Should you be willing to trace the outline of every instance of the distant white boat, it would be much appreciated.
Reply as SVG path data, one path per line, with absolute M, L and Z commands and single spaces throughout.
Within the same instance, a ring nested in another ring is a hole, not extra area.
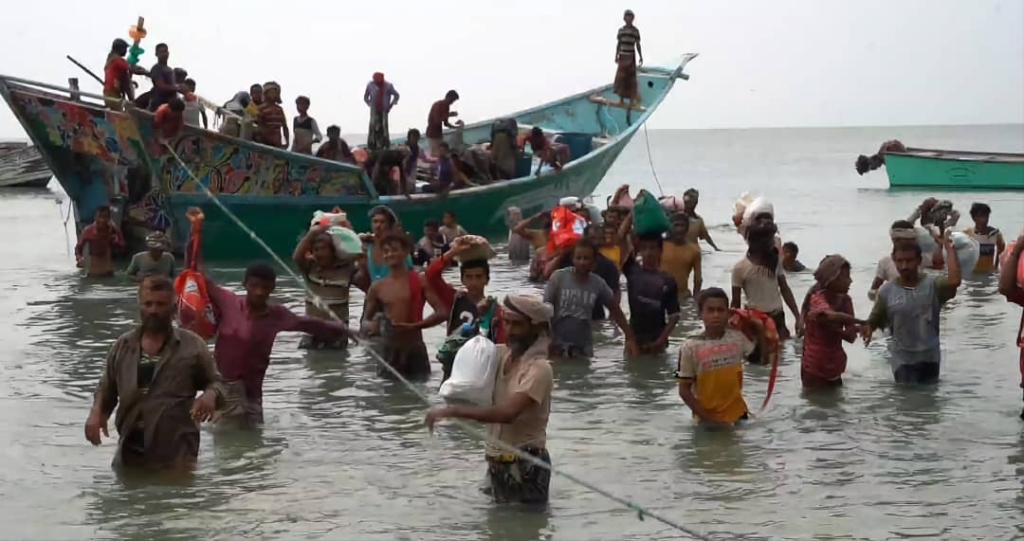
M 39 152 L 35 147 L 23 142 L 0 142 L 0 187 L 26 187 L 41 188 L 47 186 L 52 177 L 52 173 Z

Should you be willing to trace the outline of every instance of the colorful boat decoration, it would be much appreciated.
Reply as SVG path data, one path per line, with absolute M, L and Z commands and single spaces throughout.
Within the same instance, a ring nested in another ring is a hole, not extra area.
M 170 144 L 187 169 L 155 138 L 152 116 L 146 113 L 124 113 L 103 108 L 101 97 L 38 82 L 0 75 L 0 92 L 72 201 L 78 232 L 89 223 L 97 206 L 110 205 L 123 224 L 129 244 L 140 249 L 147 231 L 166 230 L 179 250 L 187 235 L 186 209 L 196 205 L 205 212 L 204 243 L 209 258 L 234 260 L 266 257 L 256 243 L 211 202 L 195 178 L 279 254 L 290 254 L 315 210 L 345 209 L 357 230 L 369 229 L 368 210 L 383 203 L 396 211 L 408 230 L 418 232 L 423 222 L 451 209 L 469 231 L 490 236 L 506 235 L 505 209 L 516 205 L 527 215 L 555 205 L 562 196 L 589 196 L 639 128 L 657 108 L 678 79 L 689 79 L 683 69 L 697 54 L 688 54 L 672 67 L 643 67 L 637 77 L 643 108 L 630 111 L 616 105 L 611 85 L 605 85 L 501 118 L 515 118 L 520 126 L 538 126 L 567 140 L 572 159 L 559 171 L 535 173 L 528 159 L 519 178 L 451 192 L 445 197 L 429 194 L 380 196 L 362 168 L 294 153 L 188 126 Z M 470 143 L 490 141 L 493 119 L 463 126 L 460 139 Z
M 25 142 L 0 142 L 0 188 L 14 187 L 31 188 L 45 188 L 52 178 L 53 175 L 37 148 Z
M 916 148 L 905 148 L 900 152 L 884 152 L 884 164 L 891 188 L 979 189 L 992 190 L 1024 190 L 1024 154 L 960 151 Z

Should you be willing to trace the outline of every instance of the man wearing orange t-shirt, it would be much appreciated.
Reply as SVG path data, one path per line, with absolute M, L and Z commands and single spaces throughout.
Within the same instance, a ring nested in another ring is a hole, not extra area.
M 171 99 L 168 103 L 162 104 L 156 109 L 154 124 L 161 138 L 169 140 L 177 136 L 184 124 L 184 116 L 185 104 L 180 98 L 176 97 Z

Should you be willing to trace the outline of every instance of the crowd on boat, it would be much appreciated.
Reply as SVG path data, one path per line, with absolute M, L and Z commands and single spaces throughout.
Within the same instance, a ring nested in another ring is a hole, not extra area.
M 681 197 L 656 198 L 643 190 L 634 198 L 623 185 L 602 211 L 569 198 L 552 210 L 524 218 L 516 208 L 509 209 L 509 258 L 529 265 L 529 280 L 543 284 L 543 294 L 513 293 L 500 300 L 488 291 L 494 252 L 487 241 L 464 230 L 452 212 L 423 224 L 423 236 L 415 243 L 396 213 L 384 205 L 371 210 L 371 231 L 357 234 L 342 211 L 319 213 L 295 249 L 292 263 L 309 288 L 304 316 L 270 301 L 278 282 L 275 267 L 258 262 L 246 268 L 240 295 L 212 281 L 195 255 L 183 267 L 196 270 L 194 288 L 171 283 L 177 266 L 161 233 L 150 235 L 148 251 L 134 256 L 125 274 L 139 281 L 140 327 L 121 336 L 112 347 L 86 426 L 87 439 L 97 445 L 116 406 L 120 462 L 124 466 L 160 467 L 195 463 L 199 439 L 196 421 L 254 424 L 263 420 L 262 391 L 276 335 L 283 332 L 305 333 L 301 347 L 320 349 L 345 348 L 351 339 L 378 339 L 371 347 L 381 359 L 381 375 L 424 381 L 432 371 L 432 357 L 422 331 L 442 324 L 448 337 L 433 356 L 442 369 L 442 397 L 446 381 L 461 380 L 459 355 L 472 348 L 476 365 L 487 365 L 481 351 L 493 351 L 495 364 L 483 403 L 456 402 L 428 411 L 428 426 L 450 416 L 486 423 L 494 439 L 550 465 L 546 439 L 554 376 L 551 363 L 584 362 L 593 355 L 593 321 L 608 318 L 620 329 L 625 358 L 663 355 L 682 315 L 681 305 L 694 302 L 704 331 L 683 341 L 676 358 L 680 397 L 703 428 L 732 427 L 754 416 L 742 392 L 745 364 L 778 364 L 783 341 L 802 336 L 801 381 L 806 389 L 823 392 L 842 386 L 847 359 L 842 342 L 870 341 L 879 330 L 889 331 L 888 355 L 897 384 L 934 384 L 940 376 L 940 307 L 954 297 L 964 274 L 1000 272 L 1000 293 L 1024 307 L 1023 236 L 1010 246 L 990 223 L 991 209 L 981 202 L 970 207 L 974 227 L 955 232 L 959 214 L 950 202 L 927 198 L 908 218 L 891 224 L 892 251 L 880 260 L 870 295 L 875 304 L 867 319 L 855 315 L 850 297 L 851 263 L 841 255 L 827 255 L 811 272 L 798 260 L 799 247 L 780 238 L 772 205 L 762 198 L 745 197 L 736 203 L 734 223 L 748 249 L 732 269 L 730 284 L 707 287 L 702 280 L 700 241 L 717 249 L 697 209 L 700 193 L 691 188 Z M 499 501 L 546 502 L 550 472 L 490 442 L 486 451 L 491 490 Z M 76 246 L 76 256 L 89 249 L 88 273 L 112 275 L 111 254 L 124 244 L 106 209 L 101 209 Z M 217 326 L 212 355 L 202 337 L 174 324 L 176 295 L 179 317 L 183 298 L 204 298 Z M 787 281 L 787 273 L 812 272 L 815 282 L 799 305 Z M 351 324 L 349 301 L 353 286 L 366 294 L 358 326 Z M 192 236 L 189 254 L 201 254 L 201 237 Z M 459 283 L 449 283 L 444 271 L 457 266 Z M 475 339 L 491 344 L 491 350 L 466 345 Z M 189 218 L 201 224 L 202 212 L 192 208 Z M 622 310 L 623 276 L 628 310 Z

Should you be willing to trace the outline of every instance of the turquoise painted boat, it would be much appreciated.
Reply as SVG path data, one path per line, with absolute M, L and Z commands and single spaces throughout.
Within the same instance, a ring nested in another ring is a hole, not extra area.
M 144 112 L 124 113 L 103 108 L 102 97 L 42 83 L 0 75 L 0 92 L 72 201 L 77 231 L 88 225 L 97 207 L 109 204 L 122 224 L 130 245 L 140 250 L 146 232 L 156 229 L 165 230 L 179 250 L 189 231 L 184 212 L 195 205 L 205 212 L 204 243 L 209 259 L 234 260 L 266 257 L 262 249 L 209 199 L 196 179 L 280 255 L 289 256 L 315 210 L 345 209 L 357 230 L 369 230 L 368 210 L 379 204 L 387 205 L 396 211 L 408 231 L 419 232 L 422 223 L 451 209 L 469 231 L 493 237 L 506 234 L 505 211 L 515 205 L 527 215 L 554 206 L 562 196 L 589 196 L 635 133 L 655 110 L 679 79 L 689 79 L 683 69 L 697 54 L 687 54 L 673 67 L 642 67 L 637 79 L 644 109 L 627 111 L 618 106 L 610 84 L 500 118 L 515 118 L 520 126 L 537 126 L 557 135 L 570 147 L 571 159 L 560 171 L 533 173 L 529 156 L 520 159 L 520 178 L 452 192 L 444 198 L 431 194 L 380 196 L 362 168 L 294 153 L 188 126 L 170 143 L 187 167 L 183 167 L 154 135 L 152 116 Z M 490 141 L 493 119 L 463 126 L 460 139 L 468 143 Z
M 884 154 L 886 171 L 892 188 L 922 188 L 1000 190 L 1024 190 L 1024 154 L 958 151 L 916 148 L 908 148 L 903 152 L 888 152 Z

